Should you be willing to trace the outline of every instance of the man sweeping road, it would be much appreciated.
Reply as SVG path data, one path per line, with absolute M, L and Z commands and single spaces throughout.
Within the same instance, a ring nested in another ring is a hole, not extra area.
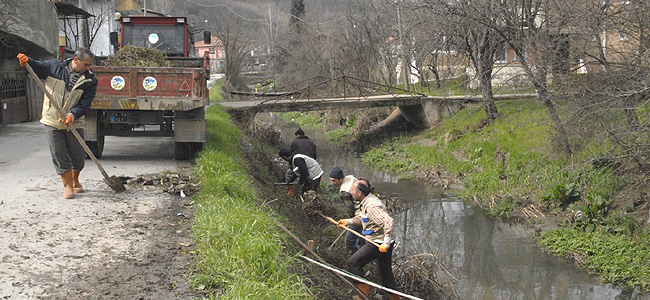
M 46 88 L 53 96 L 58 105 L 68 114 L 62 119 L 46 94 L 44 98 L 41 122 L 44 124 L 53 164 L 58 175 L 60 175 L 64 186 L 63 198 L 68 199 L 74 198 L 75 193 L 83 193 L 83 188 L 79 181 L 79 176 L 85 165 L 85 153 L 83 147 L 67 127 L 74 126 L 83 138 L 84 117 L 91 105 L 95 97 L 97 86 L 97 80 L 90 69 L 94 56 L 87 48 L 79 48 L 72 59 L 62 60 L 55 59 L 42 62 L 32 59 L 21 53 L 17 55 L 20 65 L 30 64 L 39 78 L 44 79 Z

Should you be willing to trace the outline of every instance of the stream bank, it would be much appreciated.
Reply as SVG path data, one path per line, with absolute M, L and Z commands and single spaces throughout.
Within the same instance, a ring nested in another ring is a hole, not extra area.
M 552 131 L 544 121 L 548 118 L 546 109 L 536 101 L 498 101 L 500 117 L 492 123 L 486 122 L 480 105 L 469 105 L 454 116 L 430 129 L 416 132 L 395 131 L 390 138 L 367 139 L 361 157 L 364 162 L 381 170 L 392 172 L 401 178 L 420 178 L 444 187 L 448 179 L 462 181 L 464 188 L 460 195 L 466 202 L 496 218 L 529 226 L 536 229 L 546 250 L 575 262 L 580 268 L 600 276 L 602 280 L 633 289 L 650 289 L 650 229 L 647 225 L 649 203 L 646 191 L 650 186 L 647 169 L 625 161 L 603 143 L 576 140 L 578 152 L 571 156 L 561 155 L 554 146 Z M 323 117 L 316 127 L 335 130 L 342 127 L 332 121 L 339 118 L 354 120 L 363 119 L 363 112 L 350 112 L 334 118 Z M 351 121 L 346 138 L 358 138 L 366 129 Z M 300 124 L 311 115 L 324 113 L 306 113 L 300 118 L 295 118 Z M 616 242 L 616 246 L 607 245 L 604 240 Z M 561 234 L 548 235 L 544 233 L 557 231 Z
M 432 189 L 431 184 L 401 179 L 384 171 L 376 170 L 362 163 L 356 153 L 338 154 L 346 151 L 338 147 L 324 146 L 327 142 L 320 129 L 310 130 L 303 128 L 319 147 L 319 160 L 326 171 L 335 166 L 343 166 L 352 173 L 369 177 L 380 192 L 406 199 L 396 217 L 402 224 L 406 236 L 401 236 L 403 253 L 394 256 L 399 261 L 412 254 L 427 254 L 436 255 L 441 263 L 460 279 L 456 286 L 461 299 L 501 299 L 507 295 L 512 299 L 594 299 L 649 299 L 636 289 L 624 289 L 608 284 L 599 284 L 596 278 L 574 267 L 564 259 L 546 254 L 537 247 L 533 238 L 535 231 L 527 226 L 501 222 L 473 209 L 454 193 L 436 188 Z M 279 121 L 275 126 L 282 129 L 284 141 L 290 141 L 298 124 Z

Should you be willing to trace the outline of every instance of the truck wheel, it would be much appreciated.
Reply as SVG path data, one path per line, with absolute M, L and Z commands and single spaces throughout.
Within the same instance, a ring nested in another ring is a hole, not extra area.
M 202 151 L 204 147 L 204 143 L 188 143 L 190 144 L 189 147 L 190 157 L 196 157 L 198 153 Z
M 188 160 L 190 157 L 190 144 L 192 143 L 182 142 L 175 142 L 174 155 L 176 160 Z
M 86 141 L 86 144 L 96 158 L 98 159 L 102 157 L 102 155 L 104 147 L 105 136 L 103 135 L 99 135 L 97 139 L 97 141 Z

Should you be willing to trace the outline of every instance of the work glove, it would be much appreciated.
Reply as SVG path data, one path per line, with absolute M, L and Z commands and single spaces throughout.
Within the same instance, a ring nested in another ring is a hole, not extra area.
M 65 119 L 63 118 L 60 120 L 66 125 L 68 125 L 73 123 L 74 119 L 74 118 L 73 114 L 69 113 L 68 113 Z
M 288 190 L 287 195 L 291 196 L 292 198 L 294 195 L 294 187 L 295 186 L 291 185 L 289 187 L 288 185 Z
M 25 66 L 23 65 L 28 62 L 28 58 L 25 54 L 21 53 L 20 52 L 17 56 L 18 59 L 21 66 Z
M 392 243 L 392 241 L 390 237 L 386 236 L 384 237 L 384 241 L 381 245 L 380 244 L 378 248 L 380 252 L 384 253 L 388 252 L 388 250 L 390 247 Z
M 347 223 L 345 219 L 339 219 L 337 223 L 337 227 L 340 228 L 342 228 L 347 225 Z

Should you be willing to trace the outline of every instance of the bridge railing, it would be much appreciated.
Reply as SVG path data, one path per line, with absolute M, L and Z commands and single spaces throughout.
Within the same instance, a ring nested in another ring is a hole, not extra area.
M 360 99 L 378 95 L 400 95 L 425 96 L 424 94 L 407 91 L 403 89 L 389 85 L 343 75 L 335 78 L 330 78 L 322 76 L 317 76 L 292 83 L 288 85 L 276 88 L 269 92 L 256 93 L 246 92 L 231 92 L 231 95 L 236 95 L 239 101 L 256 100 L 264 99 L 262 103 L 270 101 L 300 99 L 305 100 L 322 101 L 326 99 L 333 98 L 341 99 L 354 98 Z

